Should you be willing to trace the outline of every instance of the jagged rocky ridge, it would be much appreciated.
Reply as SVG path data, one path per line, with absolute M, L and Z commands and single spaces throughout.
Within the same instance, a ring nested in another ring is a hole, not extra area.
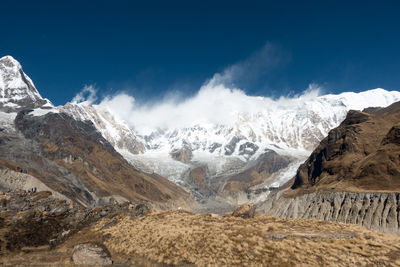
M 111 114 L 107 110 L 98 108 L 84 103 L 68 103 L 64 106 L 57 107 L 59 111 L 70 114 L 74 119 L 84 121 L 91 121 L 96 128 L 110 144 L 112 144 L 115 149 L 122 151 L 126 151 L 133 154 L 137 154 L 145 152 L 144 144 L 140 141 L 132 129 L 122 121 L 119 121 Z
M 125 160 L 103 136 L 90 120 L 75 120 L 71 115 L 56 109 L 49 101 L 42 99 L 30 80 L 23 72 L 18 62 L 8 56 L 0 59 L 1 80 L 0 89 L 2 96 L 0 110 L 0 166 L 3 170 L 0 186 L 5 189 L 26 189 L 27 185 L 43 188 L 54 192 L 57 196 L 77 203 L 84 206 L 93 206 L 105 204 L 110 202 L 139 201 L 149 202 L 158 207 L 165 207 L 177 205 L 185 205 L 192 202 L 189 194 L 168 180 L 156 174 L 146 174 L 136 169 Z M 23 173 L 22 177 L 16 173 Z
M 50 101 L 42 98 L 29 77 L 24 73 L 20 64 L 15 59 L 10 56 L 5 56 L 0 59 L 0 109 L 7 111 L 5 112 L 18 111 L 27 108 L 47 107 L 51 105 Z
M 297 172 L 292 189 L 300 194 L 312 190 L 318 190 L 373 191 L 400 191 L 400 147 L 399 143 L 400 101 L 387 107 L 368 112 L 350 111 L 340 126 L 330 131 L 328 135 L 300 167 Z
M 330 131 L 328 135 L 300 167 L 291 183 L 287 183 L 284 188 L 270 194 L 267 199 L 260 207 L 262 211 L 277 216 L 293 218 L 314 218 L 349 223 L 360 224 L 367 227 L 394 233 L 400 233 L 400 136 L 399 132 L 400 114 L 400 101 L 385 108 L 364 110 L 363 112 L 355 111 L 350 112 L 340 126 Z
M 33 116 L 31 110 L 23 110 L 18 113 L 14 120 L 15 130 L 0 134 L 0 165 L 9 169 L 26 173 L 36 178 L 53 190 L 72 200 L 84 205 L 96 205 L 105 203 L 112 199 L 119 201 L 138 201 L 161 202 L 176 201 L 180 199 L 189 198 L 186 192 L 159 175 L 147 175 L 135 169 L 124 160 L 90 123 L 75 120 L 66 113 L 50 113 L 40 116 Z

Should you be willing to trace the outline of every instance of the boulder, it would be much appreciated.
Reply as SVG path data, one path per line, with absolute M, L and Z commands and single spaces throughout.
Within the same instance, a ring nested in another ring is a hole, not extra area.
M 255 216 L 256 206 L 255 204 L 251 203 L 247 203 L 237 208 L 232 214 L 232 216 L 236 217 L 247 218 L 252 218 Z
M 138 217 L 143 217 L 147 215 L 151 210 L 151 209 L 148 205 L 141 203 L 143 204 L 138 204 L 134 206 L 132 213 L 131 211 L 130 219 L 132 220 Z
M 193 155 L 192 154 L 192 150 L 191 152 L 190 148 L 184 147 L 180 149 L 174 149 L 170 152 L 170 156 L 175 160 L 179 161 L 183 163 L 187 163 L 191 160 Z
M 92 243 L 82 243 L 75 246 L 73 252 L 72 257 L 74 264 L 79 265 L 111 265 L 112 261 L 109 253 L 107 249 L 103 244 Z

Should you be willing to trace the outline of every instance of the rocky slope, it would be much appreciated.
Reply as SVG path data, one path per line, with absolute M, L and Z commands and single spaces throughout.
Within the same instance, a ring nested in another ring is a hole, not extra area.
M 82 103 L 68 103 L 64 106 L 57 107 L 59 111 L 70 114 L 74 119 L 84 121 L 91 121 L 96 128 L 113 147 L 118 150 L 128 151 L 129 153 L 136 154 L 143 153 L 145 150 L 144 144 L 140 141 L 132 129 L 123 122 L 118 120 L 106 110 Z
M 261 206 L 262 211 L 278 216 L 294 218 L 313 218 L 350 223 L 360 224 L 367 227 L 394 233 L 400 233 L 400 215 L 399 211 L 400 189 L 400 138 L 398 126 L 400 122 L 400 101 L 385 108 L 364 110 L 364 112 L 350 111 L 340 126 L 330 131 L 328 135 L 300 167 L 292 182 L 285 184 L 287 188 L 270 194 L 267 200 Z
M 367 112 L 351 111 L 339 127 L 333 129 L 314 151 L 305 163 L 298 169 L 292 189 L 298 193 L 316 190 L 343 191 L 379 191 L 396 192 L 400 191 L 400 126 L 400 101 L 386 108 L 378 109 L 369 113 Z
M 90 121 L 75 120 L 71 115 L 61 112 L 46 100 L 42 99 L 32 83 L 23 72 L 19 63 L 10 57 L 5 57 L 0 60 L 0 72 L 2 79 L 1 89 L 3 105 L 0 109 L 0 164 L 2 176 L 0 186 L 6 189 L 24 189 L 31 187 L 52 191 L 61 198 L 70 200 L 85 206 L 99 205 L 115 201 L 122 202 L 127 200 L 134 201 L 146 201 L 158 206 L 185 205 L 192 202 L 189 194 L 168 180 L 156 174 L 146 174 L 136 169 L 126 161 L 102 135 Z
M 95 208 L 86 208 L 79 205 L 75 205 L 67 200 L 61 200 L 53 196 L 51 192 L 47 191 L 42 191 L 34 193 L 27 193 L 21 190 L 15 190 L 8 192 L 4 192 L 0 191 L 0 257 L 8 252 L 19 251 L 23 248 L 29 247 L 33 249 L 36 247 L 45 246 L 48 248 L 62 242 L 71 235 L 76 233 L 84 227 L 107 216 L 115 216 L 121 213 L 126 212 L 133 206 L 128 203 L 103 206 Z

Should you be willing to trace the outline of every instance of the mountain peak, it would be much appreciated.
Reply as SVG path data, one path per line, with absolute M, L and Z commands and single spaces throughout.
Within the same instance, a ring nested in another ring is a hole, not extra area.
M 43 99 L 35 87 L 31 79 L 23 72 L 21 64 L 10 55 L 0 58 L 0 111 L 13 112 L 23 109 L 27 109 L 36 108 L 51 103 L 47 100 Z
M 5 66 L 9 68 L 16 68 L 20 69 L 21 67 L 20 63 L 15 59 L 12 56 L 8 55 L 1 58 L 0 59 L 0 63 Z

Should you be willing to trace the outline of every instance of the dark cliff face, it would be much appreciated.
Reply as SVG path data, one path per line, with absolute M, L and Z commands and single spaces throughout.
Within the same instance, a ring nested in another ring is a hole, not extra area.
M 291 188 L 303 193 L 316 190 L 337 191 L 400 191 L 400 101 L 386 108 L 372 110 L 368 113 L 355 111 L 350 111 L 340 126 L 330 131 L 328 135 L 313 152 L 304 164 L 300 165 Z
M 358 125 L 359 122 L 368 120 L 368 115 L 355 111 L 350 111 L 347 116 L 347 117 L 339 127 L 330 131 L 327 137 L 322 140 L 319 145 L 310 156 L 305 163 L 300 166 L 297 172 L 294 183 L 292 187 L 294 189 L 304 184 L 315 185 L 324 173 L 334 174 L 335 170 L 329 166 L 328 162 L 340 157 L 347 153 L 353 153 L 357 152 L 357 148 L 353 144 L 356 139 L 356 134 L 361 131 Z
M 25 110 L 20 112 L 19 112 L 15 119 L 15 124 L 17 129 L 22 132 L 25 138 L 41 142 L 40 141 L 45 140 L 56 143 L 60 148 L 52 153 L 49 151 L 45 152 L 46 155 L 51 156 L 55 158 L 62 159 L 70 154 L 65 145 L 71 145 L 80 146 L 79 148 L 84 152 L 89 153 L 93 150 L 93 146 L 85 146 L 82 140 L 87 139 L 87 140 L 101 145 L 103 149 L 107 150 L 111 154 L 116 157 L 120 157 L 120 156 L 106 139 L 97 131 L 92 122 L 88 121 L 84 122 L 75 120 L 70 116 L 64 113 L 48 113 L 43 116 L 30 116 L 31 110 Z
M 289 158 L 281 155 L 272 150 L 266 150 L 264 154 L 260 157 L 259 161 L 256 166 L 255 169 L 258 173 L 265 172 L 269 175 L 287 167 L 291 161 L 290 160 Z
M 252 167 L 242 172 L 235 175 L 230 176 L 224 185 L 223 190 L 232 193 L 236 192 L 245 191 L 254 186 L 261 183 L 266 181 L 271 175 L 287 167 L 290 163 L 291 159 L 285 156 L 280 155 L 272 150 L 266 150 L 265 153 L 258 158 L 256 164 Z
M 77 121 L 65 113 L 48 113 L 42 116 L 33 116 L 30 110 L 25 110 L 18 113 L 15 120 L 16 133 L 0 133 L 0 165 L 4 167 L 11 167 L 16 170 L 20 170 L 37 178 L 54 190 L 73 200 L 90 205 L 95 205 L 100 203 L 102 199 L 113 196 L 117 196 L 134 201 L 140 200 L 154 202 L 164 202 L 188 197 L 188 194 L 172 183 L 159 175 L 148 175 L 137 170 L 127 163 L 101 135 L 90 122 Z
M 266 201 L 260 206 L 260 210 L 274 216 L 296 218 L 314 218 L 362 225 L 366 227 L 393 233 L 400 233 L 400 218 L 399 214 L 400 196 L 400 101 L 386 108 L 369 109 L 362 112 L 350 111 L 341 125 L 331 131 L 310 156 L 299 168 L 295 177 L 293 184 L 271 193 Z

